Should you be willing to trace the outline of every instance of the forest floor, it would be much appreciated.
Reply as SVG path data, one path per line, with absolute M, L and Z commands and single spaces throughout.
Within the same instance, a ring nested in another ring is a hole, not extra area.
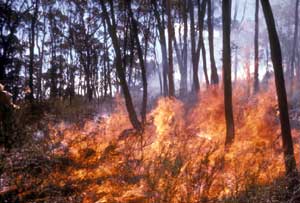
M 234 148 L 228 158 L 220 148 L 222 141 L 208 134 L 209 130 L 199 134 L 197 128 L 205 128 L 208 117 L 202 116 L 199 120 L 199 126 L 190 124 L 191 120 L 203 113 L 202 106 L 195 103 L 192 112 L 187 108 L 190 104 L 167 100 L 159 100 L 149 114 L 145 132 L 141 134 L 131 129 L 124 106 L 119 99 L 104 102 L 100 105 L 95 102 L 89 105 L 79 99 L 71 105 L 61 101 L 40 103 L 34 106 L 34 110 L 28 105 L 24 105 L 20 112 L 16 113 L 17 121 L 21 123 L 18 130 L 21 144 L 8 151 L 1 150 L 0 202 L 12 203 L 17 202 L 63 202 L 106 203 L 181 202 L 226 202 L 230 203 L 265 202 L 293 202 L 296 196 L 287 192 L 282 160 L 267 156 L 280 155 L 281 151 L 278 147 L 278 120 L 275 115 L 277 111 L 276 105 L 263 103 L 267 100 L 255 101 L 255 105 L 262 104 L 263 112 L 251 110 L 245 115 L 240 115 L 242 120 L 246 123 L 258 114 L 258 122 L 267 122 L 261 126 L 237 133 L 241 134 L 259 132 L 263 134 L 254 140 L 237 141 L 238 148 Z M 293 130 L 300 129 L 300 105 L 296 102 L 291 105 L 290 116 Z M 207 112 L 210 108 L 215 112 L 222 114 L 221 104 L 210 106 L 210 99 L 202 104 L 207 106 Z M 212 125 L 215 132 L 223 132 L 224 126 L 217 123 L 220 119 L 220 114 L 212 118 L 217 124 Z M 247 107 L 253 107 L 252 101 L 240 108 L 247 112 Z M 271 142 L 264 140 L 269 133 L 273 134 Z M 274 146 L 273 151 L 265 149 L 270 146 Z M 274 125 L 267 129 L 267 125 Z M 296 142 L 300 138 L 295 136 Z M 250 147 L 245 147 L 245 143 Z

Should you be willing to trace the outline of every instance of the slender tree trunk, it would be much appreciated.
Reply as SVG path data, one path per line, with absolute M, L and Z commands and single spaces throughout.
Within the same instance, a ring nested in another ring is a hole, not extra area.
M 168 60 L 167 54 L 167 50 L 165 32 L 165 26 L 164 17 L 162 17 L 162 21 L 159 16 L 164 16 L 164 14 L 163 10 L 161 14 L 160 14 L 157 7 L 157 1 L 155 0 L 151 0 L 151 5 L 152 3 L 154 10 L 153 8 L 154 15 L 156 19 L 157 23 L 157 27 L 159 32 L 159 39 L 161 47 L 162 61 L 163 69 L 162 73 L 163 77 L 163 83 L 164 95 L 167 96 L 168 94 L 168 80 L 167 76 L 168 70 L 168 63 L 167 58 Z
M 200 90 L 200 86 L 198 74 L 198 65 L 196 56 L 196 49 L 195 34 L 195 30 L 194 13 L 194 7 L 193 0 L 189 0 L 189 4 L 190 22 L 190 30 L 191 48 L 192 61 L 193 73 L 193 86 L 192 90 L 199 92 Z
M 38 73 L 38 80 L 37 78 L 38 85 L 37 83 L 38 87 L 37 98 L 40 100 L 42 100 L 42 73 L 44 57 L 45 49 L 46 30 L 46 18 L 44 15 L 43 26 L 43 34 L 41 50 L 40 54 L 41 53 L 39 58 L 40 62 Z M 38 41 L 37 44 L 38 46 Z
M 142 128 L 140 121 L 139 121 L 133 105 L 131 95 L 127 84 L 125 72 L 124 67 L 122 67 L 122 60 L 121 51 L 118 38 L 117 35 L 116 29 L 116 25 L 114 22 L 114 15 L 112 12 L 112 23 L 109 17 L 109 15 L 107 11 L 106 6 L 103 0 L 100 1 L 103 13 L 103 17 L 105 20 L 108 27 L 109 34 L 112 40 L 113 46 L 115 51 L 116 59 L 116 67 L 117 75 L 120 81 L 120 85 L 121 85 L 124 96 L 127 109 L 130 121 L 134 128 L 139 131 L 143 129 Z M 111 10 L 113 6 L 112 4 L 113 4 L 112 0 L 110 0 Z
M 143 56 L 142 47 L 141 47 L 138 35 L 138 25 L 133 15 L 133 13 L 131 7 L 131 0 L 130 0 L 128 5 L 129 11 L 129 15 L 132 21 L 132 31 L 134 35 L 137 47 L 137 51 L 141 69 L 142 75 L 143 89 L 143 93 L 142 106 L 141 110 L 142 124 L 145 124 L 146 120 L 147 101 L 147 94 L 148 96 L 147 87 L 147 76 L 146 72 L 145 61 Z M 146 58 L 146 53 L 145 56 Z
M 229 146 L 233 143 L 234 139 L 234 121 L 233 117 L 232 96 L 231 71 L 231 49 L 230 45 L 231 19 L 231 0 L 223 0 L 222 3 L 222 11 L 223 33 L 223 72 L 224 94 L 225 113 L 226 127 L 226 135 L 225 146 Z
M 210 54 L 211 72 L 211 83 L 213 84 L 217 84 L 219 83 L 219 79 L 216 66 L 214 55 L 214 40 L 213 42 L 214 36 L 214 31 L 213 18 L 213 14 L 212 1 L 214 0 L 208 0 L 208 18 L 207 20 L 208 26 L 209 50 Z
M 69 23 L 69 27 L 70 45 L 69 53 L 70 57 L 70 74 L 69 79 L 70 77 L 69 86 L 69 100 L 70 104 L 72 104 L 73 98 L 75 95 L 75 66 L 73 62 L 73 57 L 72 50 L 74 46 L 74 33 L 71 28 L 72 25 L 70 21 Z
M 259 28 L 259 0 L 256 0 L 255 11 L 255 29 L 254 46 L 255 46 L 254 50 L 255 54 L 254 61 L 254 93 L 257 93 L 259 90 L 259 46 L 258 42 Z
M 173 46 L 172 48 L 173 32 L 171 14 L 171 1 L 169 0 L 167 0 L 167 6 L 166 4 L 167 9 L 168 23 L 167 21 L 168 27 L 168 53 L 169 65 L 168 69 L 169 87 L 169 97 L 174 97 L 175 95 L 174 79 L 173 74 Z
M 52 11 L 52 7 L 50 7 L 50 12 L 49 10 L 50 17 L 49 22 L 50 20 L 51 35 L 50 33 L 51 47 L 51 59 L 50 78 L 51 83 L 50 88 L 50 96 L 51 98 L 55 98 L 57 95 L 57 70 L 56 59 L 57 61 L 56 54 L 56 35 L 53 31 L 55 26 L 55 22 L 54 15 Z
M 107 69 L 108 75 L 107 73 L 108 77 L 107 79 L 108 81 L 109 92 L 110 98 L 112 98 L 113 94 L 112 88 L 112 84 L 111 77 L 112 79 L 111 74 L 111 70 L 109 61 L 107 61 Z
M 197 57 L 197 64 L 199 63 L 200 55 L 200 49 L 202 49 L 203 68 L 203 70 L 205 78 L 206 85 L 208 88 L 209 84 L 209 81 L 207 72 L 206 53 L 205 47 L 203 34 L 204 26 L 204 19 L 206 11 L 206 7 L 208 0 L 203 0 L 201 4 L 200 5 L 200 1 L 197 1 L 198 7 L 198 23 L 199 29 L 198 46 L 196 51 Z
M 187 45 L 188 29 L 188 25 L 187 4 L 187 0 L 183 0 L 183 22 L 184 26 L 183 42 L 183 49 L 182 58 L 183 62 L 182 63 L 183 67 L 181 77 L 182 80 L 181 85 L 181 95 L 185 95 L 187 92 L 187 56 Z
M 294 85 L 293 79 L 294 81 L 295 64 L 296 52 L 298 41 L 298 33 L 299 15 L 299 11 L 298 13 L 299 7 L 299 0 L 296 0 L 295 15 L 295 24 L 294 35 L 292 51 L 291 65 L 290 82 L 291 83 L 290 90 L 290 95 L 294 94 L 293 93 L 293 83 Z
M 73 59 L 72 48 L 70 48 L 70 53 L 69 51 L 71 63 L 70 66 L 70 75 L 69 90 L 69 100 L 70 104 L 72 104 L 73 98 L 75 95 L 75 68 L 73 64 Z
M 29 84 L 30 92 L 29 97 L 31 102 L 33 102 L 34 96 L 33 80 L 34 64 L 34 56 L 35 38 L 35 31 L 36 23 L 38 12 L 38 0 L 35 0 L 35 7 L 33 15 L 31 21 L 31 28 L 30 35 L 31 33 L 30 42 L 30 52 L 29 69 Z
M 279 108 L 280 113 L 281 131 L 283 147 L 285 164 L 287 178 L 292 178 L 290 185 L 291 189 L 294 189 L 295 184 L 298 184 L 297 177 L 297 171 L 295 158 L 294 153 L 293 142 L 291 134 L 291 130 L 290 126 L 288 108 L 287 97 L 286 92 L 282 62 L 282 57 L 280 44 L 276 28 L 272 10 L 269 0 L 261 0 L 261 3 L 263 10 L 267 26 L 269 36 L 269 40 L 271 51 L 271 57 L 273 65 L 274 71 L 276 88 Z
M 101 88 L 102 90 L 101 95 L 102 93 L 103 98 L 106 99 L 108 94 L 108 85 L 107 81 L 108 75 L 107 66 L 106 66 L 107 64 L 105 60 L 103 62 L 103 72 L 104 72 L 102 80 L 103 80 L 103 84 Z
M 251 85 L 252 87 L 251 80 L 250 65 L 250 51 L 247 50 L 245 58 L 245 67 L 244 67 L 246 74 L 247 90 L 247 97 L 250 97 L 251 93 Z
M 180 26 L 179 33 L 179 45 L 178 45 L 176 37 L 174 36 L 175 30 L 174 31 L 174 26 L 172 26 L 173 38 L 175 51 L 177 58 L 180 73 L 181 77 L 180 84 L 180 96 L 183 97 L 187 92 L 187 36 L 188 32 L 187 25 L 187 7 L 186 0 L 183 0 L 180 5 L 182 16 L 182 20 L 184 29 L 183 38 L 183 43 L 182 40 L 181 28 Z
M 128 83 L 130 88 L 132 84 L 132 82 L 133 68 L 134 56 L 134 52 L 135 40 L 134 40 L 135 38 L 133 36 L 134 33 L 132 31 L 130 34 L 130 51 L 131 49 L 130 53 L 129 66 L 129 70 Z
M 203 69 L 206 83 L 207 88 L 209 85 L 209 80 L 207 71 L 207 67 L 206 54 L 206 50 L 203 37 L 202 38 L 202 56 L 203 62 L 202 60 L 203 64 Z
M 85 47 L 87 55 L 86 58 L 83 53 L 81 58 L 82 58 L 81 62 L 84 68 L 84 73 L 86 85 L 85 87 L 87 95 L 87 98 L 89 102 L 91 102 L 93 97 L 92 85 L 91 69 L 91 54 L 89 49 L 89 45 L 86 43 L 86 44 Z M 85 43 L 86 41 L 85 39 Z

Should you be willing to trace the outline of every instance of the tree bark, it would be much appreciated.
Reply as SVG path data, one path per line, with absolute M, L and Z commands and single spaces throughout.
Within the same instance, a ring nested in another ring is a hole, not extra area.
M 233 143 L 234 139 L 234 121 L 233 117 L 232 96 L 231 71 L 231 51 L 230 42 L 231 20 L 231 0 L 223 0 L 222 3 L 222 11 L 223 33 L 223 72 L 224 94 L 225 115 L 226 125 L 226 134 L 225 147 L 229 146 Z
M 191 47 L 192 62 L 193 72 L 193 88 L 192 88 L 195 92 L 199 92 L 200 90 L 200 86 L 198 74 L 198 67 L 196 49 L 195 34 L 195 30 L 194 13 L 194 9 L 193 0 L 189 0 L 189 5 L 190 23 L 190 29 Z
M 50 18 L 49 20 L 51 31 L 50 37 L 51 43 L 51 57 L 50 80 L 50 96 L 51 98 L 55 98 L 57 95 L 57 70 L 56 59 L 57 61 L 56 54 L 56 37 L 57 37 L 53 30 L 56 25 L 53 12 L 52 11 L 52 7 L 50 7 L 49 15 L 48 18 Z
M 181 84 L 181 95 L 185 95 L 187 92 L 187 56 L 187 45 L 188 29 L 188 25 L 187 4 L 187 0 L 183 0 L 183 21 L 184 25 L 183 44 L 183 51 L 182 55 L 183 59 L 182 65 L 183 65 L 182 69 L 181 78 L 182 79 Z
M 216 66 L 214 55 L 214 41 L 213 43 L 214 35 L 213 17 L 213 15 L 212 0 L 208 0 L 208 16 L 207 20 L 208 26 L 208 30 L 209 36 L 208 34 L 209 41 L 210 63 L 211 61 L 211 83 L 213 84 L 217 84 L 219 83 L 219 79 Z
M 168 69 L 169 87 L 169 97 L 174 97 L 175 95 L 174 79 L 173 74 L 173 49 L 172 45 L 173 35 L 173 29 L 171 15 L 171 1 L 169 0 L 167 0 L 166 11 L 167 9 L 168 23 L 167 21 L 168 27 L 168 55 L 169 65 Z
M 207 71 L 207 67 L 206 54 L 206 50 L 203 37 L 202 38 L 202 43 L 201 41 L 202 45 L 202 56 L 203 62 L 202 60 L 203 64 L 203 68 L 205 79 L 207 88 L 209 85 L 209 80 Z
M 259 46 L 258 42 L 259 28 L 259 0 L 256 0 L 255 9 L 255 29 L 254 46 L 255 47 L 254 50 L 255 55 L 254 60 L 254 93 L 257 93 L 259 90 Z
M 299 11 L 299 0 L 296 1 L 295 14 L 295 26 L 294 35 L 292 51 L 291 66 L 290 84 L 291 82 L 290 92 L 291 96 L 293 93 L 293 87 L 294 81 L 293 83 L 295 68 L 295 61 L 297 45 L 298 33 L 299 14 L 298 9 Z
M 40 100 L 42 100 L 42 79 L 43 65 L 45 49 L 46 30 L 46 16 L 44 16 L 43 23 L 43 35 L 41 45 L 41 50 L 39 51 L 40 55 L 39 58 L 40 62 L 39 66 L 37 84 L 37 98 Z M 39 46 L 38 47 L 38 49 L 40 49 Z M 38 41 L 37 44 L 38 45 Z
M 277 95 L 280 114 L 281 130 L 282 141 L 283 145 L 284 157 L 286 173 L 287 177 L 292 179 L 293 181 L 290 182 L 290 187 L 294 188 L 295 184 L 299 182 L 296 180 L 297 172 L 296 163 L 294 153 L 293 142 L 291 134 L 291 131 L 289 119 L 288 107 L 286 91 L 284 78 L 282 62 L 282 56 L 280 44 L 276 28 L 272 10 L 269 0 L 261 0 L 261 3 L 263 10 L 268 31 L 270 47 L 271 49 L 271 57 L 273 65 L 275 78 L 276 89 Z

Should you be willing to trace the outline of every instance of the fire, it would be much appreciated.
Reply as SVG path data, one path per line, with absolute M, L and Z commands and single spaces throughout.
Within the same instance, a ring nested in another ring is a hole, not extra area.
M 248 92 L 242 87 L 234 90 L 235 141 L 230 150 L 224 153 L 225 128 L 223 98 L 222 89 L 216 89 L 202 92 L 199 96 L 199 102 L 191 105 L 190 110 L 180 101 L 175 99 L 163 98 L 158 101 L 157 107 L 148 114 L 148 122 L 143 135 L 131 130 L 124 105 L 121 101 L 117 110 L 109 116 L 104 118 L 99 122 L 87 121 L 83 127 L 78 127 L 74 125 L 62 125 L 51 128 L 51 146 L 53 146 L 53 155 L 67 158 L 69 164 L 63 169 L 54 170 L 49 178 L 54 184 L 65 185 L 72 182 L 79 189 L 83 202 L 142 202 L 146 200 L 150 202 L 194 202 L 200 199 L 218 199 L 239 194 L 251 186 L 268 184 L 280 177 L 284 174 L 284 168 L 280 135 L 280 123 L 277 115 L 275 90 L 271 88 L 254 96 L 249 97 Z M 296 141 L 300 139 L 299 131 L 293 129 L 293 135 Z M 296 157 L 299 157 L 299 142 L 295 142 L 295 149 Z

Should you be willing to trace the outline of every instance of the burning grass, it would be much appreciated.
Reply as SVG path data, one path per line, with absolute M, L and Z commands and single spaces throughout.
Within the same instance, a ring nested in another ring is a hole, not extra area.
M 18 197 L 20 201 L 49 202 L 76 202 L 93 203 L 134 202 L 138 203 L 147 202 L 157 203 L 162 202 L 247 202 L 256 201 L 267 202 L 275 198 L 279 200 L 285 196 L 275 197 L 272 191 L 277 187 L 285 188 L 284 183 L 279 181 L 284 176 L 284 167 L 280 135 L 280 128 L 274 88 L 256 95 L 249 97 L 242 87 L 234 90 L 234 109 L 236 132 L 235 142 L 228 152 L 224 153 L 225 128 L 223 98 L 222 89 L 209 90 L 201 93 L 199 101 L 190 108 L 185 104 L 175 99 L 162 98 L 158 102 L 156 107 L 148 115 L 148 122 L 142 135 L 132 130 L 124 105 L 120 99 L 117 110 L 109 116 L 96 121 L 86 121 L 83 127 L 63 123 L 49 126 L 48 136 L 32 145 L 27 152 L 22 152 L 22 159 L 10 158 L 12 162 L 7 162 L 5 175 L 9 176 L 18 191 Z M 296 157 L 299 158 L 299 131 L 293 130 Z

